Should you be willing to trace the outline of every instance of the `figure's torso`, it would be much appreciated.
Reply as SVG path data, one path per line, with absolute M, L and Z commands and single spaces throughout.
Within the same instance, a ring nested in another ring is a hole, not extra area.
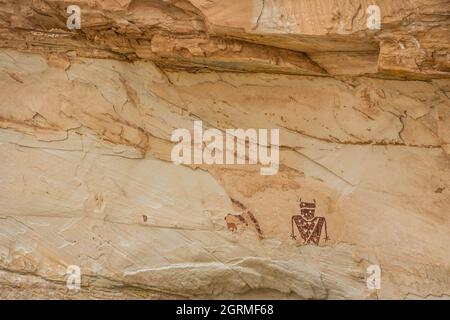
M 318 245 L 320 239 L 322 228 L 324 221 L 324 217 L 316 217 L 310 220 L 304 219 L 301 215 L 293 217 L 295 223 L 305 244 L 310 244 L 312 243 Z

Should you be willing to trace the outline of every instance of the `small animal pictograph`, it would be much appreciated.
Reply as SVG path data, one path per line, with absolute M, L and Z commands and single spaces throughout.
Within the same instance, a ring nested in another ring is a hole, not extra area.
M 259 239 L 263 239 L 264 237 L 263 233 L 260 227 L 259 223 L 255 217 L 250 211 L 247 210 L 241 214 L 229 214 L 224 218 L 227 224 L 227 228 L 231 231 L 234 232 L 238 230 L 238 225 L 243 225 L 248 226 L 249 224 L 253 225 L 254 228 Z
M 305 244 L 311 244 L 318 245 L 321 237 L 323 226 L 325 229 L 325 241 L 329 240 L 327 230 L 326 218 L 322 217 L 315 217 L 316 204 L 316 200 L 313 202 L 302 202 L 300 198 L 299 202 L 300 210 L 300 214 L 292 216 L 291 222 L 292 226 L 292 230 L 291 237 L 296 240 L 296 236 L 294 230 L 294 224 L 295 224 L 304 243 Z

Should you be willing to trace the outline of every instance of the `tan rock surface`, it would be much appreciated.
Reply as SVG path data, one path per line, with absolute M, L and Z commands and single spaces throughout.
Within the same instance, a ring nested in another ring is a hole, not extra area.
M 81 30 L 66 30 L 66 1 L 0 1 L 0 147 L 2 154 L 0 202 L 0 298 L 292 298 L 297 299 L 450 298 L 450 121 L 449 2 L 437 0 L 378 1 L 382 14 L 381 30 L 366 30 L 368 1 L 295 0 L 186 1 L 74 1 L 82 10 Z M 259 165 L 201 165 L 177 166 L 171 162 L 171 133 L 178 128 L 192 129 L 197 119 L 209 128 L 257 128 L 280 129 L 280 169 L 276 175 L 262 176 Z M 291 239 L 291 217 L 299 212 L 297 198 L 317 201 L 317 215 L 326 218 L 330 241 L 321 240 L 319 247 Z M 82 290 L 76 294 L 66 288 L 66 267 L 77 264 L 82 269 Z M 378 264 L 382 270 L 382 288 L 375 291 L 366 288 L 367 266 Z

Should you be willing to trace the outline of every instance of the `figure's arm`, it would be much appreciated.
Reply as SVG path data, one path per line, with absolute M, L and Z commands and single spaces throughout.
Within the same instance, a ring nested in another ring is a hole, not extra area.
M 291 220 L 292 227 L 291 238 L 295 240 L 296 238 L 295 234 L 294 233 L 294 215 L 291 219 Z
M 327 225 L 326 220 L 327 219 L 323 218 L 324 220 L 325 234 L 326 238 L 325 236 L 325 241 L 326 241 L 330 240 L 327 233 Z

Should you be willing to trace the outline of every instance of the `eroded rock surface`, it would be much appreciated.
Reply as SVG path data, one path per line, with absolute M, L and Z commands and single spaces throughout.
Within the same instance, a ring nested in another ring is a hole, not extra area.
M 450 298 L 450 92 L 449 27 L 450 3 L 442 0 L 376 1 L 381 9 L 381 30 L 367 30 L 367 7 L 372 1 L 209 0 L 93 1 L 0 0 L 0 148 L 2 153 L 0 195 L 0 298 L 290 298 L 301 299 Z M 176 165 L 171 162 L 172 132 L 178 128 L 191 129 L 198 119 L 208 128 L 260 128 L 280 130 L 280 167 L 277 175 L 261 176 L 259 165 Z M 292 216 L 299 214 L 299 198 L 317 202 L 317 215 L 326 219 L 330 241 L 321 240 L 319 246 L 302 244 L 301 238 L 291 239 Z M 66 267 L 77 264 L 82 270 L 82 290 L 74 293 L 66 288 Z M 66 7 L 71 3 L 81 6 L 81 30 L 66 29 Z M 378 291 L 366 287 L 367 266 L 380 265 L 383 283 Z

